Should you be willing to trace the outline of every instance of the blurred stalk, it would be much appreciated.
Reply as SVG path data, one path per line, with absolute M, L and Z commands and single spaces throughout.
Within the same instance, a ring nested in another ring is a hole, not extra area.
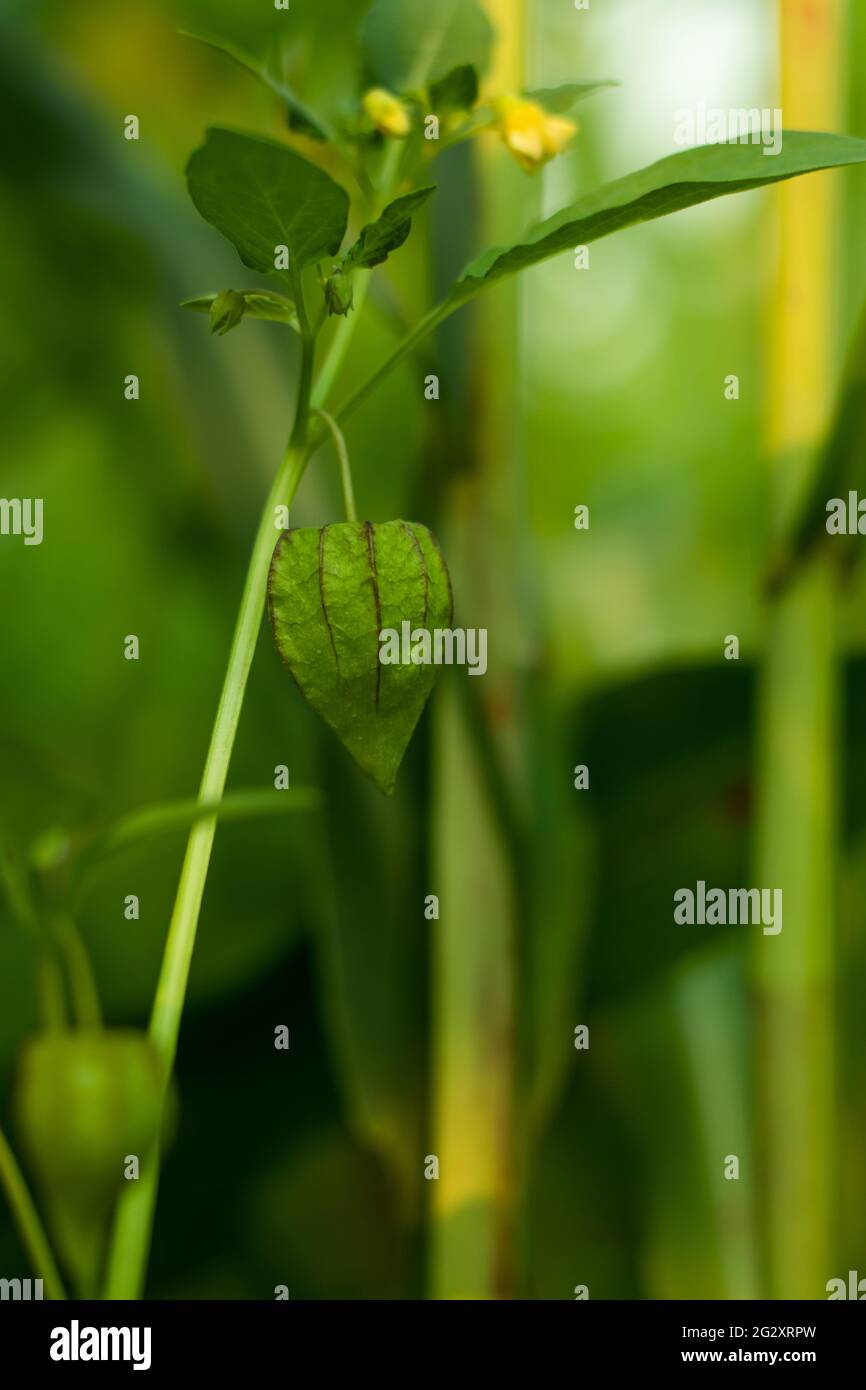
M 469 710 L 452 680 L 442 689 L 434 717 L 433 882 L 441 903 L 433 950 L 433 1149 L 439 1161 L 439 1180 L 433 1184 L 429 1279 L 432 1297 L 490 1299 L 510 1296 L 514 1288 L 516 961 L 517 898 L 512 864 Z M 524 516 L 520 503 L 521 472 L 518 287 L 516 281 L 500 286 L 472 316 L 473 360 L 469 400 L 465 402 L 461 428 L 472 431 L 461 452 L 473 465 L 450 489 L 443 537 L 459 600 L 458 624 L 488 628 L 492 637 L 489 671 L 483 679 L 482 713 L 510 781 L 519 776 L 520 728 L 515 673 L 521 625 L 515 584 Z M 482 141 L 478 150 L 479 237 L 481 245 L 496 244 L 505 226 L 517 231 L 524 223 L 524 177 L 493 141 Z M 521 90 L 526 0 L 487 0 L 486 8 L 497 31 L 496 64 L 489 83 L 492 92 Z
M 89 956 L 73 919 L 67 914 L 62 914 L 53 921 L 53 933 L 60 946 L 66 965 L 76 1026 L 91 1029 L 99 1029 L 103 1025 L 98 991 Z
M 66 1300 L 66 1292 L 48 1239 L 16 1158 L 4 1134 L 0 1129 L 0 1187 L 5 1191 L 17 1230 L 37 1277 L 42 1279 L 48 1298 L 52 1300 Z
M 758 885 L 783 890 L 783 929 L 778 936 L 758 936 L 751 959 L 756 1001 L 757 1076 L 766 1292 L 770 1298 L 819 1298 L 832 1272 L 832 1192 L 834 1164 L 834 1053 L 832 1003 L 837 700 L 836 587 L 831 557 L 818 550 L 771 605 L 759 700 Z M 768 410 L 772 518 L 778 533 L 807 484 L 831 410 L 834 355 L 835 180 L 823 175 L 786 185 L 779 193 L 780 268 L 769 341 Z M 832 129 L 838 126 L 841 0 L 780 0 L 782 108 L 788 128 Z

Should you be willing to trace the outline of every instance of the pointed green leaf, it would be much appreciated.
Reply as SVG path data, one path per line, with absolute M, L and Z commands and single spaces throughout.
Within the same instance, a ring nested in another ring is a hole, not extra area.
M 564 84 L 551 88 L 538 89 L 524 93 L 527 99 L 535 101 L 547 111 L 556 114 L 564 114 L 571 110 L 578 102 L 603 89 L 619 86 L 618 82 L 607 80 L 586 81 Z
M 453 69 L 440 80 L 430 85 L 429 94 L 432 110 L 437 113 L 458 111 L 469 111 L 476 105 L 479 93 L 479 80 L 477 70 L 470 64 L 463 64 Z
M 211 127 L 205 145 L 193 153 L 187 169 L 190 196 L 201 215 L 234 244 L 243 263 L 258 272 L 289 277 L 289 272 L 275 269 L 276 247 L 286 245 L 295 271 L 324 256 L 338 253 L 348 222 L 349 195 L 329 175 L 280 143 Z
M 277 648 L 304 697 L 330 725 L 358 763 L 385 794 L 392 791 L 400 762 L 434 683 L 437 667 L 430 665 L 380 663 L 380 634 L 387 629 L 401 633 L 405 621 L 412 631 L 449 628 L 452 608 L 450 582 L 444 561 L 432 534 L 422 525 L 393 521 L 382 524 L 350 523 L 284 532 L 277 544 L 271 566 L 268 593 L 270 619 Z
M 288 298 L 273 291 L 253 290 L 233 291 L 244 300 L 244 317 L 287 324 L 299 332 L 299 323 L 294 303 Z M 181 307 L 211 314 L 214 304 L 219 296 L 213 293 L 182 301 Z
M 369 67 L 375 79 L 395 91 L 418 88 L 446 77 L 456 66 L 469 64 L 483 72 L 488 65 L 494 30 L 477 0 L 376 0 L 364 18 L 360 30 L 362 44 Z
M 730 193 L 746 191 L 821 169 L 866 162 L 866 141 L 834 134 L 785 131 L 779 155 L 766 154 L 762 146 L 731 144 L 709 145 L 683 151 L 603 187 L 538 225 L 519 244 L 490 249 L 468 266 L 448 297 L 451 303 L 457 305 L 504 276 L 518 272 L 561 251 L 602 238 L 637 223 L 649 221 Z
M 265 60 L 257 58 L 229 39 L 182 30 L 181 35 L 222 53 L 254 76 L 273 92 L 286 106 L 289 126 L 293 129 L 321 140 L 334 140 L 334 133 L 326 121 L 309 109 L 296 95 L 284 80 L 275 74 Z
M 366 225 L 362 230 L 357 241 L 347 253 L 344 263 L 345 269 L 369 268 L 384 262 L 390 253 L 402 246 L 410 233 L 412 216 L 422 207 L 435 190 L 435 186 L 428 186 L 401 196 L 387 206 L 376 222 Z

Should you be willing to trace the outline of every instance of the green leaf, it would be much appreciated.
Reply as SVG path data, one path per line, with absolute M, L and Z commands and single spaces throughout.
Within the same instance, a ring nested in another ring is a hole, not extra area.
M 384 262 L 390 253 L 402 246 L 410 233 L 412 216 L 422 207 L 435 190 L 435 186 L 428 186 L 401 196 L 387 206 L 376 222 L 366 225 L 362 230 L 358 239 L 345 256 L 344 265 L 346 269 L 369 268 Z
M 606 80 L 569 83 L 550 88 L 538 89 L 524 93 L 525 97 L 541 105 L 545 110 L 554 114 L 564 114 L 571 110 L 577 103 L 600 90 L 620 86 L 618 82 Z
M 476 105 L 479 93 L 479 80 L 477 70 L 470 64 L 463 64 L 453 69 L 440 80 L 431 84 L 429 90 L 430 103 L 434 112 L 469 111 Z
M 288 298 L 274 291 L 252 290 L 232 291 L 242 298 L 244 302 L 244 316 L 254 319 L 284 323 L 299 331 L 299 323 L 294 303 Z M 181 306 L 197 311 L 211 313 L 214 303 L 220 297 L 214 293 L 182 301 Z
M 376 80 L 396 91 L 410 90 L 440 81 L 460 65 L 471 65 L 481 72 L 487 68 L 494 35 L 492 27 L 477 0 L 376 0 L 362 21 L 360 35 L 367 62 Z
M 287 245 L 294 271 L 324 256 L 338 253 L 348 222 L 349 197 L 343 188 L 320 169 L 279 143 L 218 128 L 210 128 L 205 145 L 193 153 L 187 169 L 190 196 L 201 215 L 234 244 L 244 265 L 263 274 L 276 274 L 291 279 L 291 272 L 275 269 L 275 249 Z
M 435 680 L 436 666 L 380 663 L 380 634 L 387 629 L 402 634 L 402 623 L 409 622 L 411 631 L 449 628 L 452 608 L 450 584 L 444 560 L 432 535 L 425 527 L 397 520 L 382 524 L 350 523 L 284 532 L 276 545 L 268 585 L 269 614 L 277 648 L 303 695 L 335 732 L 361 767 L 387 795 L 392 791 L 399 765 Z
M 602 238 L 620 230 L 729 194 L 746 191 L 813 171 L 866 161 L 866 141 L 834 134 L 785 131 L 781 153 L 775 156 L 766 155 L 760 146 L 732 144 L 709 145 L 683 151 L 592 192 L 535 227 L 524 240 L 510 247 L 490 249 L 470 264 L 452 290 L 448 301 L 455 306 L 504 276 L 516 273 L 564 250 Z
M 287 108 L 287 117 L 290 128 L 321 140 L 331 140 L 335 138 L 333 130 L 320 116 L 312 112 L 296 95 L 283 79 L 274 74 L 266 61 L 255 57 L 240 46 L 228 39 L 181 30 L 182 35 L 222 53 L 249 72 L 280 98 Z

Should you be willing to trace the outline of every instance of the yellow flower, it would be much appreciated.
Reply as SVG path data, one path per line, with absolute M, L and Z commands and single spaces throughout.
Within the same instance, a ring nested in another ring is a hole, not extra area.
M 373 88 L 364 95 L 362 105 L 367 116 L 378 131 L 384 135 L 401 138 L 409 134 L 411 126 L 409 111 L 399 99 L 384 88 Z
M 547 113 L 537 102 L 523 98 L 503 97 L 496 102 L 497 124 L 504 143 L 525 170 L 532 172 L 563 151 L 579 129 L 574 121 Z

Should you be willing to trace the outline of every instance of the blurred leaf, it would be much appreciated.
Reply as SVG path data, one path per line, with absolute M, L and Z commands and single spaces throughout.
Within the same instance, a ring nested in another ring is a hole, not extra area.
M 191 1020 L 202 1007 L 238 998 L 246 991 L 257 988 L 296 952 L 310 923 L 307 876 L 313 847 L 322 834 L 319 816 L 304 815 L 295 817 L 273 816 L 242 820 L 222 826 L 210 875 L 206 905 L 207 947 L 196 954 L 191 971 L 187 1012 Z M 185 827 L 170 835 L 132 841 L 126 850 L 97 861 L 83 882 L 79 921 L 97 979 L 105 1016 L 111 1020 L 148 1017 L 163 955 L 165 927 L 173 908 L 184 851 Z M 129 892 L 140 896 L 140 920 L 128 921 L 123 917 L 124 899 Z
M 244 299 L 244 317 L 262 320 L 285 323 L 299 332 L 299 324 L 294 303 L 288 298 L 273 291 L 251 290 L 233 291 Z M 181 307 L 210 314 L 218 294 L 211 293 L 206 295 L 182 301 Z
M 850 351 L 836 412 L 828 435 L 812 473 L 812 479 L 795 515 L 789 538 L 782 545 L 781 552 L 771 567 L 771 582 L 780 582 L 792 573 L 797 563 L 817 542 L 831 540 L 836 555 L 847 560 L 861 552 L 857 542 L 859 533 L 829 537 L 826 530 L 828 501 L 835 497 L 847 501 L 850 490 L 866 495 L 866 306 L 864 306 Z
M 671 970 L 679 959 L 733 933 L 733 950 L 744 951 L 749 928 L 678 925 L 673 918 L 673 892 L 703 879 L 708 885 L 728 888 L 748 883 L 747 848 L 750 802 L 748 732 L 754 674 L 740 662 L 740 670 L 713 668 L 663 672 L 602 693 L 587 705 L 573 739 L 585 752 L 580 760 L 591 768 L 591 788 L 583 793 L 586 814 L 594 816 L 599 852 L 597 879 L 598 903 L 585 953 L 586 998 L 593 1006 L 642 989 Z M 654 729 L 652 741 L 645 738 L 646 727 Z
M 575 245 L 586 244 L 638 223 L 653 220 L 724 195 L 754 189 L 813 171 L 866 161 L 866 141 L 838 135 L 806 132 L 785 132 L 781 153 L 768 157 L 760 147 L 724 143 L 685 150 L 596 190 L 535 227 L 523 241 L 507 248 L 491 248 L 471 263 L 464 271 L 448 298 L 456 306 L 506 275 L 513 274 Z
M 585 793 L 576 791 L 568 774 L 571 750 L 580 744 L 572 735 L 562 711 L 539 680 L 529 702 L 534 714 L 532 761 L 534 780 L 528 882 L 530 889 L 523 956 L 526 966 L 525 988 L 530 1064 L 528 1091 L 533 1135 L 539 1138 L 554 1109 L 575 1056 L 574 1029 L 581 1021 L 580 964 L 589 932 L 597 916 L 597 832 L 585 808 Z
M 361 767 L 384 793 L 391 794 L 401 760 L 437 676 L 436 665 L 381 661 L 380 634 L 388 629 L 400 633 L 405 622 L 411 631 L 449 628 L 452 606 L 449 576 L 437 544 L 425 527 L 394 520 L 385 524 L 347 523 L 284 532 L 275 549 L 269 580 L 269 613 L 277 648 L 304 697 L 332 728 Z
M 638 1261 L 642 1231 L 639 1195 L 642 1153 L 619 1116 L 616 1098 L 592 1048 L 584 1052 L 570 1051 L 570 1087 L 534 1162 L 527 1192 L 527 1221 L 531 1245 L 525 1271 L 526 1287 L 518 1296 L 540 1300 L 574 1301 L 576 1283 L 587 1284 L 591 1299 L 638 1299 L 642 1294 Z
M 327 856 L 309 860 L 308 889 L 316 898 L 315 924 L 324 1016 L 352 1130 L 366 1143 L 384 1156 L 396 1178 L 403 1219 L 416 1220 L 423 1183 L 422 1165 L 425 1124 L 424 1063 L 426 1040 L 426 960 L 429 925 L 424 918 L 423 828 L 416 799 L 404 778 L 393 799 L 383 799 L 365 779 L 352 775 L 343 752 L 330 737 L 321 736 L 326 780 Z
M 477 103 L 479 91 L 479 80 L 477 70 L 470 64 L 464 64 L 455 68 L 438 81 L 431 83 L 429 90 L 430 103 L 434 112 L 469 111 Z
M 334 140 L 334 133 L 330 126 L 319 116 L 313 113 L 296 95 L 284 80 L 273 73 L 268 63 L 253 56 L 239 45 L 228 39 L 180 30 L 183 36 L 212 48 L 226 55 L 258 79 L 285 103 L 290 127 L 300 132 L 321 140 Z
M 747 1080 L 749 1025 L 743 964 L 730 947 L 708 951 L 681 963 L 668 981 L 660 982 L 598 1020 L 593 1031 L 596 1061 L 603 1069 L 605 1094 L 618 1099 L 624 1120 L 641 1152 L 633 1170 L 637 1198 L 644 1206 L 642 1248 L 643 1297 L 661 1299 L 753 1299 L 760 1296 L 754 1226 L 759 1199 L 755 1178 Z M 738 1155 L 742 1169 L 738 1182 L 724 1178 L 725 1155 Z
M 459 65 L 471 65 L 479 71 L 486 70 L 494 36 L 492 26 L 476 0 L 376 0 L 362 21 L 360 35 L 369 66 L 376 79 L 396 91 L 414 89 L 443 79 Z
M 32 866 L 44 872 L 64 867 L 79 855 L 84 873 L 112 855 L 150 840 L 188 829 L 199 820 L 216 815 L 223 823 L 318 809 L 321 805 L 320 793 L 314 789 L 301 787 L 279 791 L 275 789 L 261 790 L 257 789 L 227 793 L 221 800 L 204 802 L 194 799 L 157 804 L 132 812 L 97 833 L 79 833 L 56 829 L 43 832 L 31 845 L 29 859 Z
M 310 788 L 292 788 L 281 791 L 256 789 L 229 793 L 217 802 L 181 801 L 157 805 L 134 812 L 118 821 L 98 839 L 92 850 L 94 856 L 104 857 L 141 841 L 190 827 L 196 822 L 214 815 L 223 822 L 244 820 L 320 809 L 322 803 L 320 792 Z
M 344 257 L 345 269 L 371 268 L 385 261 L 391 252 L 401 247 L 410 234 L 413 216 L 426 202 L 435 190 L 435 186 L 428 186 L 401 196 L 387 206 L 377 220 L 363 228 L 357 240 Z
M 192 154 L 187 170 L 190 194 L 200 214 L 234 244 L 244 264 L 261 273 L 291 278 L 292 271 L 275 269 L 275 248 L 282 245 L 288 246 L 293 272 L 326 255 L 335 255 L 340 248 L 348 221 L 349 198 L 344 189 L 318 168 L 281 144 L 219 128 L 210 128 L 205 145 Z
M 550 88 L 537 89 L 524 93 L 525 97 L 536 102 L 548 111 L 557 114 L 563 114 L 569 111 L 580 101 L 601 90 L 619 86 L 618 82 L 606 80 L 569 83 Z
M 253 1237 L 274 1271 L 274 1281 L 288 1284 L 290 1298 L 395 1299 L 405 1290 L 406 1260 L 393 1193 L 381 1163 L 370 1152 L 350 1143 L 344 1135 L 335 1132 L 316 1135 L 300 1152 L 290 1156 L 281 1168 L 264 1173 L 254 1189 L 244 1219 L 252 1227 Z

